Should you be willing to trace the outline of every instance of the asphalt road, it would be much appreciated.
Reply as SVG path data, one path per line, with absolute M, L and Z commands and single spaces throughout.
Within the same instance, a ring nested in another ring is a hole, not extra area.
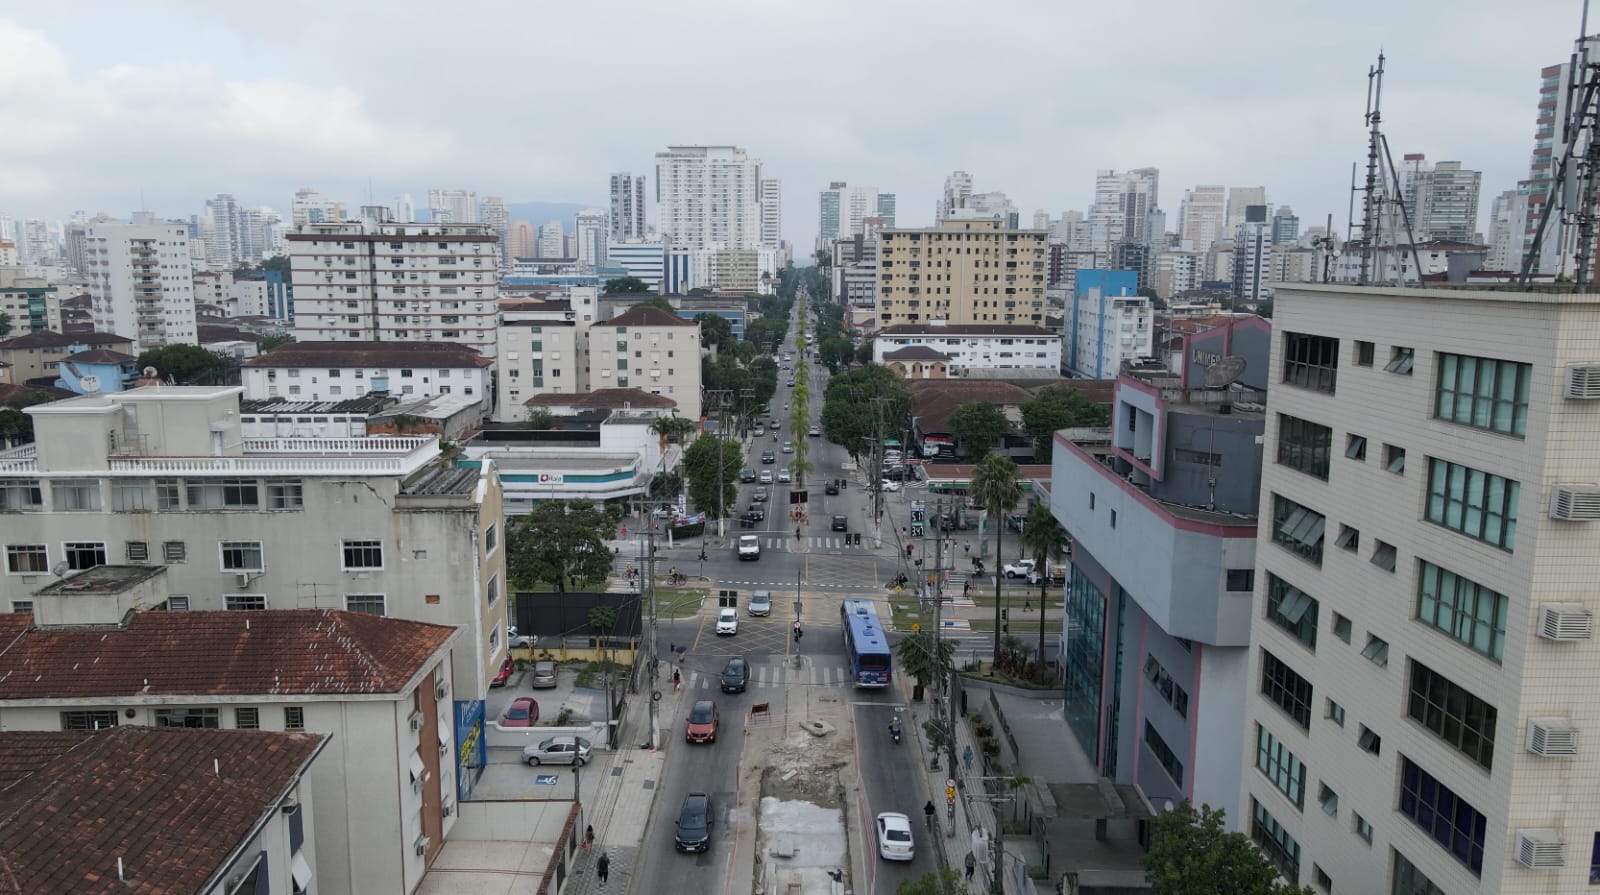
M 934 847 L 927 834 L 922 807 L 929 798 L 925 777 L 916 758 L 918 748 L 910 708 L 900 701 L 896 692 L 884 692 L 875 700 L 866 691 L 860 691 L 861 695 L 852 706 L 859 735 L 856 745 L 858 773 L 862 782 L 861 829 L 857 846 L 864 858 L 868 879 L 856 890 L 875 895 L 893 895 L 899 883 L 916 878 L 935 869 Z M 877 813 L 891 811 L 906 814 L 912 821 L 914 857 L 910 862 L 884 860 L 878 855 L 874 822 Z M 898 716 L 902 719 L 903 735 L 900 744 L 894 743 L 888 729 L 891 720 Z

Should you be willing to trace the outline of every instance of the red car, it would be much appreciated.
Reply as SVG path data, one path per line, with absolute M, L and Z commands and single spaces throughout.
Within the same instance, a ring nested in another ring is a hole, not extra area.
M 512 701 L 500 722 L 501 727 L 530 727 L 535 725 L 539 718 L 539 707 L 537 701 L 530 697 L 521 697 Z
M 715 700 L 697 700 L 693 705 L 686 728 L 686 741 L 693 743 L 715 743 L 719 722 L 719 713 Z
M 505 687 L 514 671 L 514 661 L 508 656 L 492 679 L 489 686 L 493 688 Z

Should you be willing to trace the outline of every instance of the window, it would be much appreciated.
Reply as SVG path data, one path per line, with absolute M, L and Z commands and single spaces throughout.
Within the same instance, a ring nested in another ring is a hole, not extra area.
M 72 710 L 60 712 L 61 731 L 91 731 L 118 727 L 118 712 L 114 710 Z
M 492 554 L 497 547 L 498 533 L 496 524 L 491 523 L 485 530 L 485 534 L 484 541 L 486 554 Z
M 178 481 L 174 479 L 157 479 L 155 483 L 157 502 L 157 509 L 162 511 L 177 510 L 181 508 L 180 490 Z
M 1345 454 L 1346 458 L 1364 462 L 1366 451 L 1366 437 L 1354 434 L 1349 434 L 1347 440 L 1347 448 Z
M 1381 736 L 1374 731 L 1364 725 L 1361 725 L 1358 740 L 1358 747 L 1364 751 L 1378 756 L 1381 752 Z
M 112 480 L 111 487 L 112 507 L 113 511 L 145 511 L 151 509 L 148 483 L 143 480 Z
M 1513 549 L 1517 519 L 1517 505 L 1520 495 L 1520 484 L 1516 481 L 1436 458 L 1430 457 L 1428 461 L 1428 490 L 1425 517 L 1428 521 L 1509 551 Z
M 190 509 L 253 509 L 259 507 L 259 486 L 255 480 L 241 479 L 222 479 L 211 481 L 191 481 L 186 483 L 187 501 Z
M 1174 681 L 1171 676 L 1153 654 L 1147 654 L 1144 670 L 1146 677 L 1165 701 L 1182 717 L 1186 718 L 1189 697 L 1185 689 Z
M 1447 895 L 1444 889 L 1435 884 L 1399 852 L 1395 851 L 1393 884 L 1391 890 L 1392 895 Z M 1366 837 L 1370 843 L 1371 829 L 1368 825 Z M 1591 871 L 1591 885 L 1595 875 Z
M 345 539 L 342 546 L 343 568 L 347 570 L 356 569 L 383 569 L 383 550 L 381 541 L 373 539 Z
M 1314 650 L 1316 645 L 1319 609 L 1319 602 L 1269 571 L 1267 618 Z
M 1362 652 L 1362 656 L 1380 667 L 1386 667 L 1389 647 L 1388 641 L 1370 634 L 1368 641 Z
M 147 541 L 127 541 L 125 545 L 125 555 L 127 563 L 143 563 L 149 560 L 149 546 Z
M 220 543 L 221 569 L 226 572 L 247 572 L 260 571 L 264 568 L 261 541 L 224 541 Z
M 189 611 L 190 607 L 190 595 L 176 595 L 169 595 L 165 605 L 166 611 Z
M 260 729 L 259 709 L 254 707 L 241 707 L 234 710 L 236 729 Z
M 1110 512 L 1109 522 L 1110 520 L 1110 528 L 1115 529 L 1117 524 L 1117 511 L 1113 508 Z
M 385 594 L 348 594 L 346 598 L 346 611 L 385 616 Z
M 304 710 L 303 707 L 297 706 L 287 706 L 284 708 L 285 730 L 305 730 Z
M 1355 553 L 1359 547 L 1359 530 L 1341 523 L 1339 534 L 1335 542 L 1336 546 Z
M 266 610 L 266 599 L 264 595 L 237 594 L 235 595 L 225 595 L 225 610 Z
M 1356 352 L 1355 363 L 1359 366 L 1373 366 L 1375 355 L 1375 343 L 1367 341 L 1355 341 L 1355 348 Z
M 1090 491 L 1089 496 L 1089 509 L 1091 510 L 1095 509 L 1096 498 L 1094 493 Z
M 75 480 L 51 481 L 52 505 L 57 512 L 69 511 L 97 511 L 101 508 L 99 485 L 97 481 Z
M 1337 816 L 1338 804 L 1338 794 L 1325 783 L 1321 783 L 1320 787 L 1318 800 L 1324 812 L 1330 816 Z
M 220 729 L 220 710 L 216 708 L 157 708 L 154 714 L 156 727 L 169 728 L 212 729 Z
M 490 576 L 487 585 L 487 605 L 492 605 L 499 599 L 499 588 L 498 575 Z
M 1222 467 L 1222 456 L 1218 454 L 1185 449 L 1174 449 L 1174 461 L 1200 465 Z
M 1413 348 L 1396 346 L 1392 350 L 1391 359 L 1384 369 L 1389 372 L 1405 375 L 1411 375 L 1414 359 Z
M 170 564 L 182 563 L 186 562 L 186 544 L 182 541 L 164 541 L 163 546 L 163 562 Z
M 1413 821 L 1442 847 L 1476 875 L 1481 875 L 1487 822 L 1485 816 L 1466 801 L 1406 757 L 1402 755 L 1399 811 Z
M 266 482 L 267 500 L 267 509 L 274 510 L 303 509 L 303 486 L 301 480 L 283 480 Z
M 1327 699 L 1326 704 L 1325 717 L 1336 725 L 1343 728 L 1345 719 L 1345 711 L 1342 705 L 1331 699 Z
M 28 574 L 45 573 L 49 571 L 48 553 L 46 545 L 6 545 L 7 574 Z
M 1274 818 L 1253 797 L 1251 801 L 1252 813 L 1250 832 L 1252 840 L 1258 845 L 1269 860 L 1292 882 L 1298 882 L 1300 855 L 1300 846 Z
M 1254 569 L 1228 569 L 1226 573 L 1226 590 L 1236 592 L 1248 592 L 1253 590 Z
M 0 483 L 0 510 L 22 511 L 42 509 L 44 504 L 42 490 L 38 480 L 14 480 Z
M 105 544 L 100 542 L 67 542 L 63 544 L 65 559 L 70 570 L 84 570 L 108 564 Z
M 1337 637 L 1348 645 L 1352 641 L 1352 624 L 1351 619 L 1337 612 L 1333 612 L 1334 626 L 1334 632 Z
M 1257 752 L 1255 765 L 1297 809 L 1303 808 L 1304 789 L 1306 770 L 1304 764 L 1280 741 L 1262 725 L 1257 724 Z
M 1497 709 L 1468 690 L 1418 662 L 1410 660 L 1409 716 L 1486 770 L 1492 770 L 1494 738 L 1497 720 Z
M 1184 768 L 1178 760 L 1176 755 L 1158 734 L 1147 719 L 1144 725 L 1144 734 L 1145 744 L 1179 789 L 1183 788 L 1183 780 Z
M 1532 365 L 1456 354 L 1440 354 L 1438 379 L 1436 387 L 1435 415 L 1439 418 L 1460 424 L 1521 437 L 1525 436 Z
M 1324 516 L 1287 498 L 1274 494 L 1273 542 L 1316 564 L 1321 565 L 1325 523 Z
M 1332 429 L 1328 427 L 1284 414 L 1279 414 L 1277 462 L 1324 481 L 1328 479 Z
M 1353 813 L 1353 830 L 1356 834 L 1370 845 L 1373 837 L 1373 829 L 1370 823 L 1365 820 L 1359 813 Z
M 1419 562 L 1419 576 L 1417 614 L 1419 620 L 1449 635 L 1461 643 L 1498 662 L 1502 658 L 1509 601 L 1508 597 L 1424 560 Z
M 1269 652 L 1262 649 L 1262 673 L 1261 692 L 1282 709 L 1304 729 L 1309 729 L 1313 691 L 1312 684 L 1303 678 Z
M 1332 888 L 1332 881 L 1330 876 L 1317 864 L 1313 864 L 1314 878 L 1317 886 L 1322 890 L 1326 892 L 1331 892 Z
M 1395 445 L 1385 444 L 1384 449 L 1385 455 L 1384 462 L 1386 471 L 1399 475 L 1403 474 L 1405 466 L 1406 452 L 1404 448 Z
M 1396 547 L 1381 540 L 1375 540 L 1375 548 L 1370 561 L 1373 565 L 1390 572 L 1394 572 L 1396 567 L 1397 555 Z
M 1591 865 L 1589 875 L 1589 881 L 1590 885 L 1600 884 L 1600 832 L 1595 833 L 1591 850 Z
M 1284 332 L 1284 356 L 1283 382 L 1297 386 L 1331 394 L 1335 393 L 1338 348 L 1339 344 L 1337 339 L 1301 333 Z

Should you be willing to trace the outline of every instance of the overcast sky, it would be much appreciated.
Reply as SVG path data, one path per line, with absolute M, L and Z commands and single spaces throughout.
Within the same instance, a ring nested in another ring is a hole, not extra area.
M 1271 203 L 1292 205 L 1307 227 L 1331 212 L 1343 230 L 1351 162 L 1363 156 L 1366 73 L 1381 46 L 1389 56 L 1383 115 L 1394 156 L 1413 151 L 1483 170 L 1480 221 L 1494 196 L 1527 175 L 1541 66 L 1566 61 L 1579 28 L 1581 0 L 1414 0 L 1310 4 L 1293 0 L 1176 2 L 815 0 L 476 2 L 137 2 L 32 4 L 0 11 L 0 214 L 61 219 L 76 209 L 125 215 L 141 205 L 163 216 L 188 216 L 219 191 L 286 213 L 294 188 L 309 185 L 353 205 L 410 191 L 422 205 L 429 187 L 465 188 L 515 201 L 604 202 L 608 172 L 633 169 L 654 179 L 653 154 L 670 143 L 732 143 L 745 147 L 784 185 L 784 236 L 807 255 L 817 228 L 816 192 L 835 179 L 897 192 L 900 225 L 925 225 L 950 170 L 970 171 L 978 191 L 1004 190 L 1024 215 L 1088 207 L 1095 169 L 1157 166 L 1170 229 L 1185 188 L 1204 183 L 1266 186 Z

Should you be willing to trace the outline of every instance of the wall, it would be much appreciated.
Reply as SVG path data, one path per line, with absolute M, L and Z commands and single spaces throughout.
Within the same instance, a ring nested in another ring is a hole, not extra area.
M 573 802 L 562 800 L 539 801 L 517 800 L 513 801 L 468 801 L 457 806 L 457 821 L 451 835 L 452 841 L 514 841 L 524 843 L 558 843 L 574 809 Z M 552 769 L 558 773 L 571 773 L 569 768 Z

